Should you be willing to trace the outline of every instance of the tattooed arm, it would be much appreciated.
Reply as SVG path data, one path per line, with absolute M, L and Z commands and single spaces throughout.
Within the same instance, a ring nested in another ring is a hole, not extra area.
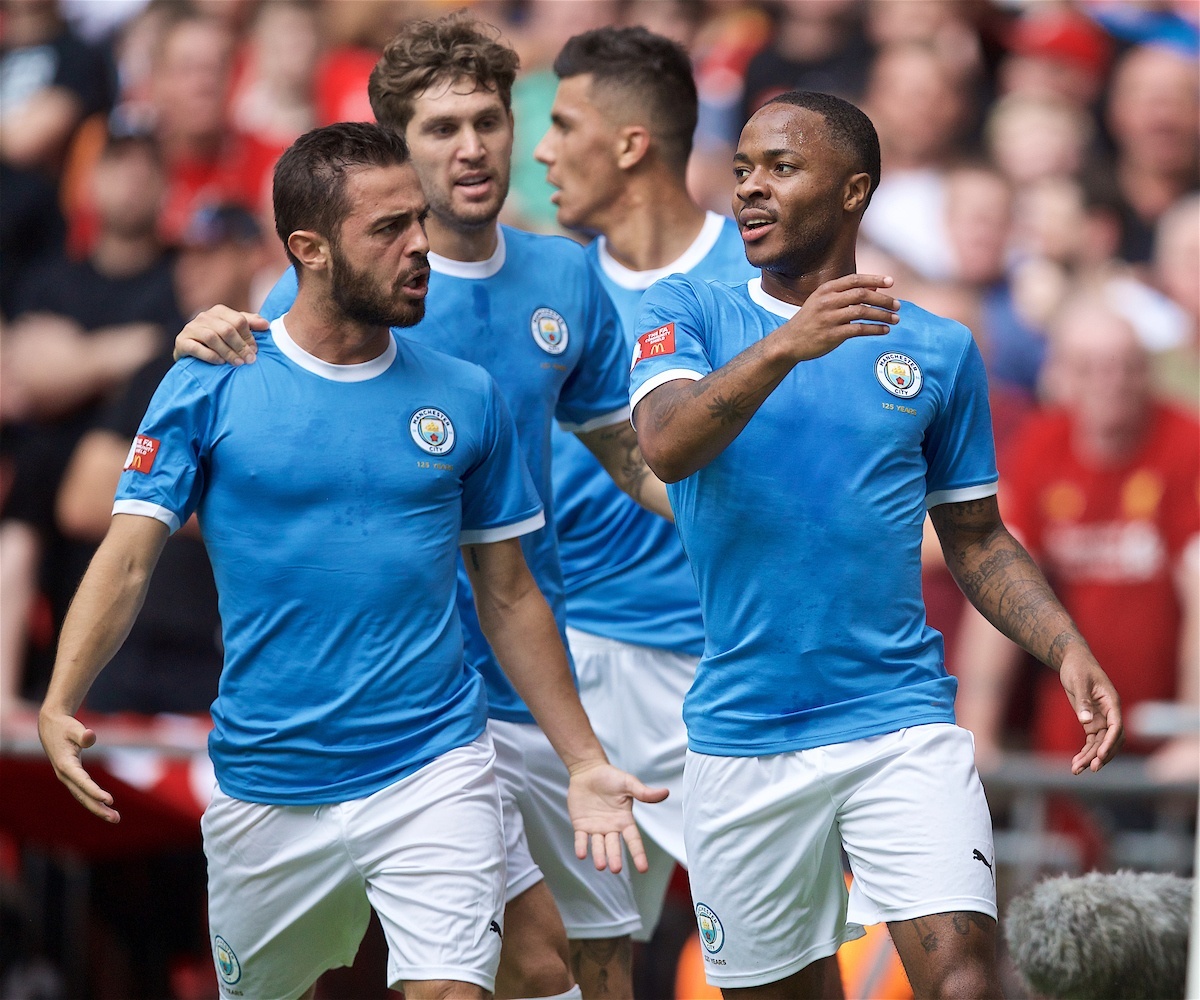
M 1099 769 L 1114 756 L 1123 738 L 1119 696 L 1031 557 L 1002 524 L 995 496 L 978 500 L 937 505 L 930 512 L 950 570 L 967 598 L 998 630 L 1056 672 L 1085 732 L 1085 745 L 1072 761 L 1072 773 Z
M 798 363 L 824 356 L 852 337 L 885 335 L 898 320 L 899 301 L 878 290 L 893 283 L 890 277 L 852 274 L 825 282 L 809 295 L 799 313 L 718 369 L 698 381 L 674 380 L 655 388 L 639 402 L 635 413 L 639 444 L 650 468 L 665 482 L 680 481 L 711 462 L 739 435 L 758 408 Z
M 635 432 L 627 420 L 623 418 L 620 422 L 590 431 L 578 433 L 577 437 L 593 454 L 609 474 L 620 489 L 645 508 L 671 521 L 674 519 L 663 482 L 651 471 L 642 455 Z

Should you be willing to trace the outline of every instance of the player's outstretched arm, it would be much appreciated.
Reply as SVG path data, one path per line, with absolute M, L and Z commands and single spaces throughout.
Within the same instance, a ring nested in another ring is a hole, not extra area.
M 995 496 L 977 500 L 937 505 L 930 510 L 950 571 L 968 599 L 1000 631 L 1057 673 L 1086 736 L 1084 746 L 1071 763 L 1075 775 L 1089 768 L 1095 772 L 1115 756 L 1124 737 L 1119 696 L 1032 558 L 1003 525 Z
M 651 471 L 641 453 L 636 433 L 625 418 L 617 423 L 577 434 L 578 438 L 592 453 L 609 474 L 618 487 L 643 507 L 673 522 L 674 518 L 664 483 Z
M 253 331 L 266 331 L 270 324 L 265 318 L 256 313 L 242 312 L 220 304 L 197 314 L 176 337 L 174 355 L 176 361 L 186 356 L 195 357 L 210 364 L 227 364 L 238 365 L 256 360 L 257 346 Z
M 471 581 L 481 626 L 504 670 L 571 774 L 567 803 L 575 830 L 577 857 L 586 858 L 589 840 L 595 866 L 619 872 L 622 865 L 621 840 L 625 841 L 636 868 L 643 873 L 649 867 L 632 812 L 632 801 L 656 802 L 666 798 L 667 789 L 649 789 L 632 776 L 610 765 L 579 701 L 554 617 L 527 567 L 517 538 L 504 541 L 464 546 L 463 555 Z
M 152 573 L 169 533 L 166 525 L 152 518 L 137 515 L 117 514 L 91 563 L 70 606 L 63 626 L 50 685 L 38 717 L 39 737 L 56 773 L 77 800 L 94 814 L 112 823 L 120 821 L 111 795 L 95 783 L 81 764 L 81 752 L 94 744 L 97 736 L 74 717 L 96 676 L 124 641 L 142 605 Z
M 767 336 L 697 382 L 676 379 L 654 389 L 638 403 L 635 414 L 638 441 L 649 467 L 665 482 L 678 482 L 712 462 L 741 432 L 755 412 L 797 364 L 824 356 L 852 337 L 885 335 L 898 320 L 899 301 L 879 289 L 892 285 L 888 276 L 852 274 L 825 282 L 809 295 L 798 313 Z

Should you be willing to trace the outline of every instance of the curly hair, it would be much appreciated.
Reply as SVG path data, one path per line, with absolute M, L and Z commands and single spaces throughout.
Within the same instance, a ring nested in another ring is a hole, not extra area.
M 507 110 L 511 111 L 511 91 L 519 64 L 516 52 L 501 41 L 499 30 L 460 11 L 440 18 L 411 22 L 389 42 L 369 78 L 368 95 L 372 109 L 379 123 L 403 132 L 414 114 L 414 98 L 437 82 L 469 78 L 477 87 L 496 92 Z

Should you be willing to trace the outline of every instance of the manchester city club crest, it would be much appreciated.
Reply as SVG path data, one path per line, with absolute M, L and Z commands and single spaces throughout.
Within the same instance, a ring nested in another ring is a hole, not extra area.
M 456 437 L 453 425 L 449 417 L 442 411 L 436 408 L 428 407 L 415 411 L 410 420 L 410 432 L 413 440 L 419 448 L 431 455 L 440 456 L 449 453 L 455 445 Z
M 240 980 L 242 973 L 240 964 L 234 951 L 222 937 L 218 935 L 214 940 L 214 957 L 217 972 L 223 982 L 228 985 L 234 985 Z
M 705 904 L 699 902 L 694 906 L 702 945 L 708 953 L 714 954 L 720 951 L 725 941 L 725 935 L 721 922 L 713 910 Z
M 553 309 L 542 306 L 534 311 L 531 318 L 531 331 L 535 341 L 541 349 L 552 355 L 558 355 L 564 352 L 568 346 L 569 336 L 568 326 L 563 316 Z
M 898 353 L 885 353 L 878 358 L 875 367 L 875 374 L 880 385 L 892 395 L 905 399 L 912 398 L 920 392 L 923 382 L 921 370 L 915 361 L 906 355 Z

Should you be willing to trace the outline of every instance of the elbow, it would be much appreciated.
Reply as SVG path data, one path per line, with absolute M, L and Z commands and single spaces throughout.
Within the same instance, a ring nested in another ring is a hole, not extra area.
M 668 484 L 675 483 L 687 477 L 693 470 L 687 468 L 680 455 L 673 454 L 672 450 L 662 437 L 651 432 L 645 432 L 638 430 L 639 448 L 647 466 L 659 480 Z

